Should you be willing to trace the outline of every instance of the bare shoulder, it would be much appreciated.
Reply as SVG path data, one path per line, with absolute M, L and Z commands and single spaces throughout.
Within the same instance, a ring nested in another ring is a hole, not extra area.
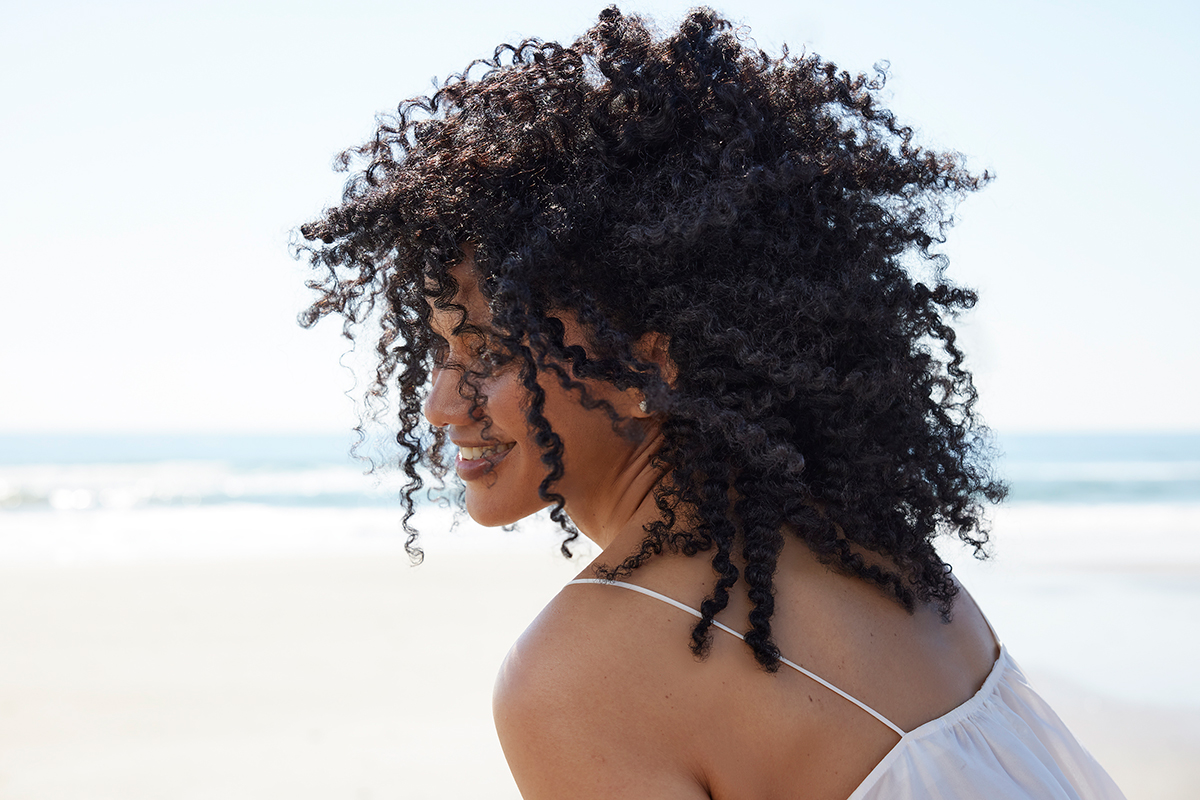
M 701 674 L 686 645 L 687 624 L 682 614 L 645 615 L 614 587 L 568 586 L 548 605 L 512 648 L 497 677 L 493 708 L 497 730 L 509 765 L 525 800 L 545 798 L 631 798 L 693 800 L 709 797 L 695 755 L 698 750 L 686 731 L 695 729 L 693 717 L 704 710 L 696 704 L 702 692 L 696 681 Z

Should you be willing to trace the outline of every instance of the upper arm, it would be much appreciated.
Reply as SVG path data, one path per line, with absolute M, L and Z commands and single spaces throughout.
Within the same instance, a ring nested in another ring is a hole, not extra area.
M 512 650 L 501 669 L 494 694 L 493 710 L 499 739 L 524 800 L 706 800 L 710 797 L 688 753 L 687 731 L 670 696 L 664 696 L 661 685 L 639 673 L 646 665 L 624 658 L 616 642 L 617 651 L 574 638 L 566 642 L 547 633 L 545 624 L 538 630 L 531 629 Z

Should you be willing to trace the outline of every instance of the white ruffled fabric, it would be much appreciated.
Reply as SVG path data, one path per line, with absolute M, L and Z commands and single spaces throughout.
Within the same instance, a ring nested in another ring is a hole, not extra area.
M 1048 705 L 1029 684 L 1021 670 L 1002 645 L 1000 655 L 986 681 L 974 697 L 947 714 L 906 733 L 847 800 L 962 800 L 967 797 L 991 800 L 1125 800 L 1122 792 Z

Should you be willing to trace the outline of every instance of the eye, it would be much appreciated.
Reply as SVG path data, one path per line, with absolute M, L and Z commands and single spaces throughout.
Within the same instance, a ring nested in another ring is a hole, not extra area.
M 489 369 L 497 369 L 506 365 L 512 360 L 511 356 L 501 349 L 484 345 L 477 350 L 474 357 L 477 362 L 482 366 Z
M 445 367 L 448 361 L 450 348 L 448 344 L 445 340 L 438 337 L 430 347 L 430 356 L 433 366 L 439 368 Z

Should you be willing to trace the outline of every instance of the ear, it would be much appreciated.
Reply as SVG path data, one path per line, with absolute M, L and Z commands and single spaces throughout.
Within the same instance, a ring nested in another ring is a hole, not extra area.
M 678 368 L 669 355 L 670 338 L 666 335 L 658 332 L 649 332 L 640 337 L 633 345 L 634 354 L 639 360 L 654 364 L 658 367 L 661 375 L 669 387 L 674 387 L 678 373 Z M 647 418 L 653 416 L 655 412 L 641 391 L 629 390 L 636 399 L 635 409 L 631 415 L 635 418 Z

